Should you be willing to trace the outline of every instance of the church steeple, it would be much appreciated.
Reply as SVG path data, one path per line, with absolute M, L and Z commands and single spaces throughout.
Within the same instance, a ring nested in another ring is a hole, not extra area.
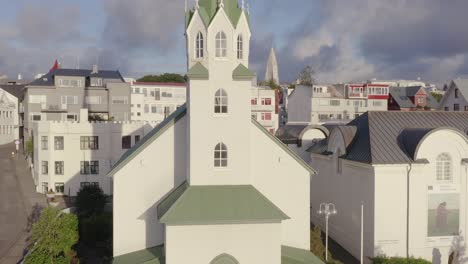
M 270 51 L 269 57 L 268 60 L 266 67 L 265 77 L 265 81 L 270 82 L 268 81 L 272 81 L 276 83 L 277 84 L 279 84 L 279 75 L 278 64 L 276 56 L 275 49 L 272 47 Z

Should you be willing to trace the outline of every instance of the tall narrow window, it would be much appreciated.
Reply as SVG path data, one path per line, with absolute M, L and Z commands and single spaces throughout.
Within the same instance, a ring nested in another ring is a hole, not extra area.
M 215 39 L 216 43 L 215 47 L 216 49 L 216 57 L 221 58 L 223 58 L 227 56 L 227 45 L 226 34 L 223 32 L 218 32 Z
M 237 39 L 237 58 L 239 59 L 243 59 L 243 36 L 241 35 L 239 35 Z
M 460 89 L 456 88 L 454 93 L 454 97 L 456 98 L 459 98 L 459 90 Z
M 222 89 L 220 89 L 216 92 L 215 97 L 215 105 L 214 107 L 215 113 L 228 113 L 228 100 L 227 93 Z
M 197 35 L 196 40 L 196 58 L 203 58 L 204 56 L 204 40 L 203 35 L 200 31 Z
M 228 151 L 226 145 L 222 143 L 220 143 L 216 145 L 214 153 L 214 166 L 217 167 L 227 167 L 228 163 Z
M 450 181 L 453 179 L 452 178 L 451 157 L 447 153 L 443 153 L 439 155 L 438 154 L 436 161 L 436 176 L 438 181 Z

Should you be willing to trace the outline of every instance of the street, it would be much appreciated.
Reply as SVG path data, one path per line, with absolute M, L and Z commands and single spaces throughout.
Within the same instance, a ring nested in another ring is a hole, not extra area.
M 25 159 L 20 153 L 18 157 L 12 157 L 11 153 L 15 150 L 14 144 L 9 144 L 0 146 L 0 264 L 5 264 L 16 263 L 21 259 L 24 249 L 27 244 L 26 240 L 28 236 L 27 228 L 28 226 L 28 217 L 31 213 L 34 207 L 44 207 L 46 203 L 45 197 L 35 192 L 34 184 Z

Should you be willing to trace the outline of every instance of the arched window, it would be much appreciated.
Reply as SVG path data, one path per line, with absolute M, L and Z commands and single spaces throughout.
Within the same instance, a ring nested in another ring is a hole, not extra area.
M 239 59 L 243 59 L 243 36 L 241 35 L 239 35 L 237 39 L 237 58 Z
M 204 56 L 204 40 L 203 35 L 200 31 L 197 35 L 196 40 L 196 58 L 203 58 Z
M 214 112 L 217 113 L 228 113 L 228 98 L 227 94 L 223 89 L 219 89 L 216 93 L 215 95 L 215 99 Z
M 228 151 L 226 145 L 222 143 L 220 143 L 216 145 L 214 152 L 214 166 L 219 168 L 220 167 L 227 167 L 228 163 Z
M 451 181 L 452 179 L 452 165 L 451 158 L 448 153 L 443 153 L 439 155 L 438 154 L 436 161 L 436 176 L 438 181 Z
M 215 46 L 216 50 L 216 57 L 221 58 L 223 58 L 227 56 L 227 44 L 226 35 L 225 33 L 221 31 L 216 34 L 216 40 L 215 38 L 216 44 Z

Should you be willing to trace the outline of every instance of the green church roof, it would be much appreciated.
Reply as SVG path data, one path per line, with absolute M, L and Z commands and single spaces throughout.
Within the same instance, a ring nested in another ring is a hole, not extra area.
M 256 75 L 255 73 L 242 64 L 239 64 L 233 72 L 233 79 L 236 80 L 249 80 L 255 77 Z
M 119 256 L 113 258 L 113 264 L 165 264 L 164 249 L 164 245 L 160 245 L 155 247 L 142 250 Z
M 190 68 L 187 74 L 188 77 L 193 80 L 205 80 L 209 78 L 209 72 L 207 68 L 203 66 L 200 62 L 199 62 L 194 65 L 194 66 Z
M 218 5 L 218 0 L 199 0 L 199 13 L 202 19 L 206 26 L 209 26 L 212 20 L 216 14 L 219 10 Z M 242 10 L 239 6 L 237 0 L 224 0 L 224 11 L 230 20 L 235 29 L 236 28 L 242 14 Z M 188 27 L 193 16 L 194 10 L 189 10 L 186 15 L 186 27 Z M 249 21 L 248 14 L 246 13 L 247 22 Z
M 282 245 L 281 250 L 281 264 L 323 264 L 325 263 L 311 252 L 307 250 L 291 247 Z
M 158 214 L 161 223 L 170 224 L 213 224 L 230 223 L 277 222 L 290 218 L 251 185 L 196 186 L 187 186 L 176 188 L 158 207 Z M 185 182 L 182 186 L 187 184 Z

